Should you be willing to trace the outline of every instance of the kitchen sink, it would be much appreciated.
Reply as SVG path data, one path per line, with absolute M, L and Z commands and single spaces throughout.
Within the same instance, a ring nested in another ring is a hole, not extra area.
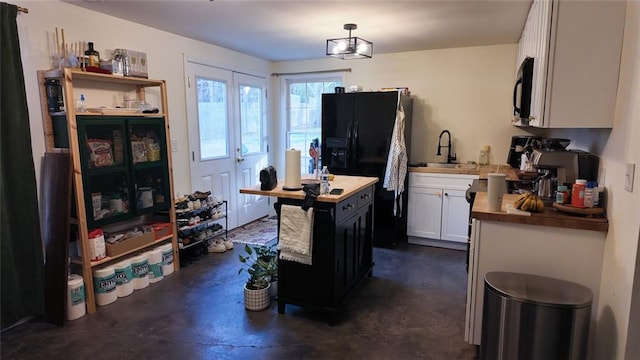
M 439 162 L 435 162 L 433 163 L 427 163 L 427 167 L 436 168 L 460 169 L 475 169 L 477 168 L 477 164 L 459 163 L 449 163 Z
M 442 163 L 437 162 L 433 163 L 427 163 L 427 167 L 438 168 L 456 168 L 457 164 L 458 165 L 460 164 L 452 163 Z

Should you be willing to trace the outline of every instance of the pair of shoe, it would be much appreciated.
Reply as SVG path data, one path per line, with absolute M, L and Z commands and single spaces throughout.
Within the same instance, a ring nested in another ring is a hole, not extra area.
M 223 237 L 223 242 L 227 250 L 233 249 L 234 245 L 233 242 L 225 237 L 224 239 Z
M 219 241 L 211 240 L 209 243 L 207 248 L 209 253 L 220 253 L 224 252 L 228 249 L 227 248 L 223 242 Z

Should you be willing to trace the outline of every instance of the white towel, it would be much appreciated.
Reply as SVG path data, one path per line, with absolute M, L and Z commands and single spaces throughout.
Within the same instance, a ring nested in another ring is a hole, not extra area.
M 312 265 L 313 231 L 313 226 L 314 212 L 312 207 L 305 212 L 300 206 L 282 205 L 280 215 L 280 224 L 278 245 L 277 247 L 280 251 L 280 259 L 298 262 L 309 265 Z

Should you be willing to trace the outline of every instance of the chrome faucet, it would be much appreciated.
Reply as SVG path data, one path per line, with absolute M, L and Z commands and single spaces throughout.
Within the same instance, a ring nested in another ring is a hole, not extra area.
M 455 153 L 452 157 L 451 154 L 451 146 L 452 148 L 451 139 L 451 135 L 449 131 L 448 130 L 444 130 L 440 133 L 439 138 L 439 142 L 437 150 L 437 156 L 441 156 L 441 148 L 443 147 L 447 147 L 448 151 L 447 158 L 447 163 L 451 163 L 451 162 L 456 160 L 457 158 Z M 446 146 L 441 145 L 442 136 L 446 133 L 448 136 L 448 142 Z

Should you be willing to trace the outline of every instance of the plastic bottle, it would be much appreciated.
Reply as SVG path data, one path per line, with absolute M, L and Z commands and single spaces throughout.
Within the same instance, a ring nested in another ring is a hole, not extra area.
M 598 194 L 597 189 L 597 183 L 593 182 L 587 182 L 584 195 L 584 206 L 588 208 L 590 208 L 594 207 L 594 203 L 597 203 L 597 198 Z
M 573 206 L 580 207 L 584 207 L 584 194 L 586 186 L 586 180 L 582 179 L 576 179 L 575 183 L 572 188 L 571 205 Z
M 86 112 L 86 107 L 84 94 L 81 94 L 79 103 L 76 110 L 78 112 Z
M 484 145 L 480 151 L 479 158 L 479 164 L 481 165 L 485 165 L 489 163 L 489 153 L 490 149 L 489 145 Z
M 100 66 L 100 59 L 99 52 L 94 49 L 94 45 L 93 42 L 88 42 L 88 50 L 85 51 L 85 55 L 87 56 L 88 60 L 88 66 L 91 67 L 95 67 L 99 68 Z
M 329 172 L 327 166 L 323 166 L 323 168 L 320 176 L 321 184 L 321 194 L 328 194 L 329 192 Z
M 556 203 L 560 204 L 564 204 L 568 202 L 569 200 L 569 192 L 567 186 L 561 185 L 557 187 L 556 196 Z

